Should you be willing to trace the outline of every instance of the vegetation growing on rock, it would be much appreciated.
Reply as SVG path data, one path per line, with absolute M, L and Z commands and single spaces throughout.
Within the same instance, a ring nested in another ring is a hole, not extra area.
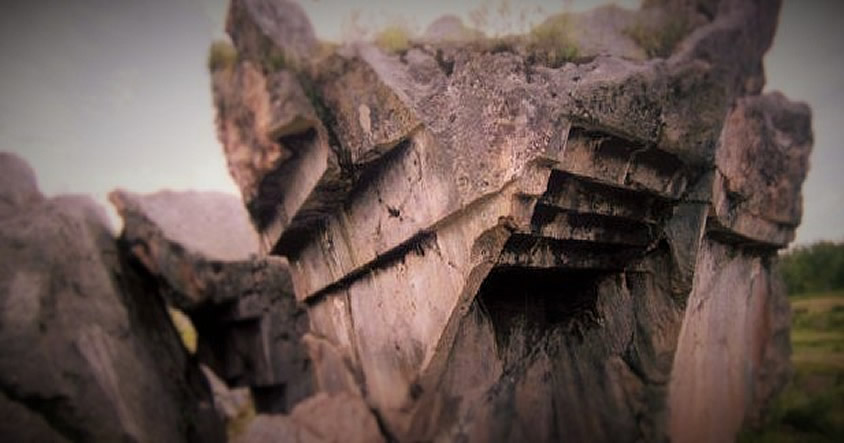
M 217 40 L 211 44 L 208 55 L 207 64 L 209 71 L 214 72 L 219 70 L 232 68 L 238 60 L 238 56 L 236 48 L 229 42 L 224 40 Z
M 396 25 L 392 25 L 378 32 L 374 39 L 374 44 L 386 52 L 395 54 L 404 52 L 408 50 L 410 46 L 410 35 L 406 29 Z
M 625 33 L 639 45 L 645 52 L 647 56 L 651 58 L 655 57 L 666 58 L 671 55 L 677 45 L 691 30 L 686 19 L 679 15 L 677 18 L 668 19 L 657 25 L 647 25 L 640 21 L 625 30 Z
M 558 67 L 577 58 L 579 54 L 579 49 L 572 36 L 575 31 L 575 25 L 570 14 L 562 13 L 551 17 L 541 24 L 533 28 L 528 36 L 528 50 L 536 55 L 537 59 L 552 67 Z

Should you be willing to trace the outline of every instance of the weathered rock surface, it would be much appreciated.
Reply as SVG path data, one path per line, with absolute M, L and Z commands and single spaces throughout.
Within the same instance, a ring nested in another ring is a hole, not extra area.
M 135 256 L 149 272 L 165 281 L 169 301 L 181 310 L 191 310 L 205 303 L 220 303 L 237 300 L 239 288 L 258 285 L 250 269 L 261 267 L 256 261 L 254 267 L 250 260 L 258 251 L 257 237 L 237 199 L 226 194 L 191 192 L 179 193 L 169 191 L 143 196 L 121 191 L 113 191 L 109 197 L 124 221 L 123 238 Z
M 789 335 L 790 311 L 783 284 L 772 268 L 772 257 L 763 257 L 708 239 L 700 247 L 694 288 L 688 299 L 684 322 L 674 360 L 674 375 L 669 386 L 669 404 L 671 412 L 670 433 L 677 441 L 699 441 L 702 435 L 713 441 L 727 441 L 733 439 L 743 420 L 758 420 L 765 405 L 789 378 L 790 339 Z M 718 408 L 701 408 L 699 404 L 715 404 Z
M 790 102 L 778 92 L 740 99 L 727 117 L 722 138 L 722 145 L 717 154 L 716 163 L 717 170 L 713 204 L 717 222 L 726 232 L 761 243 L 768 243 L 775 247 L 784 247 L 794 239 L 794 231 L 800 222 L 802 211 L 802 200 L 800 189 L 808 170 L 808 159 L 812 144 L 811 117 L 808 105 Z
M 230 11 L 226 25 L 227 31 L 236 29 L 240 31 L 233 40 L 240 52 L 256 51 L 253 55 L 261 57 L 271 55 L 275 47 L 281 49 L 286 58 L 293 60 L 309 56 L 316 47 L 318 43 L 310 23 L 304 11 L 295 0 L 231 0 L 230 5 Z
M 231 388 L 222 380 L 209 368 L 203 365 L 201 367 L 202 371 L 209 383 L 214 401 L 215 409 L 227 423 L 239 419 L 246 413 L 248 413 L 250 408 L 255 408 L 248 388 Z
M 187 191 L 181 192 L 163 191 L 141 197 L 132 193 L 118 190 L 110 194 L 110 199 L 122 217 L 145 217 L 161 231 L 162 241 L 178 242 L 187 253 L 202 257 L 208 260 L 225 261 L 247 260 L 258 253 L 258 238 L 239 199 L 224 193 Z M 133 232 L 138 222 L 131 220 L 126 220 L 127 225 L 131 223 Z
M 0 152 L 0 218 L 12 215 L 23 207 L 42 201 L 43 197 L 38 189 L 34 173 L 30 167 L 25 161 L 10 153 Z
M 222 429 L 213 409 L 209 390 L 197 367 L 191 364 L 161 302 L 114 241 L 103 210 L 88 198 L 65 196 L 46 199 L 39 193 L 31 170 L 16 157 L 4 153 L 0 158 L 4 209 L 0 217 L 0 342 L 0 408 L 4 413 L 2 432 L 4 441 L 221 441 Z
M 776 93 L 763 95 L 762 59 L 776 29 L 779 1 L 752 0 L 668 0 L 635 12 L 610 7 L 564 18 L 576 34 L 566 42 L 579 45 L 579 56 L 557 64 L 545 56 L 559 48 L 538 46 L 535 37 L 507 39 L 488 44 L 436 37 L 456 30 L 453 20 L 398 55 L 359 42 L 279 67 L 269 66 L 250 42 L 259 17 L 231 8 L 242 25 L 227 28 L 240 53 L 237 63 L 212 73 L 218 126 L 230 165 L 267 254 L 286 256 L 296 298 L 308 307 L 310 353 L 322 356 L 318 391 L 361 393 L 378 416 L 388 437 L 400 440 L 527 441 L 722 441 L 732 439 L 743 424 L 755 420 L 788 374 L 788 307 L 774 267 L 777 249 L 790 243 L 801 214 L 800 192 L 812 140 L 809 109 Z M 277 32 L 296 32 L 279 20 Z
M 384 441 L 374 417 L 360 397 L 344 393 L 333 395 L 322 393 L 301 402 L 289 415 L 261 415 L 256 418 L 237 441 L 244 443 L 297 442 L 331 442 L 376 443 Z
M 254 257 L 258 249 L 257 238 L 239 199 L 231 195 L 193 192 L 170 192 L 147 195 L 116 191 L 109 195 L 125 222 L 121 238 L 144 267 L 159 282 L 160 290 L 171 304 L 189 315 L 198 333 L 197 357 L 233 387 L 251 387 L 258 411 L 289 411 L 293 405 L 313 392 L 314 376 L 310 369 L 310 360 L 302 336 L 307 330 L 308 316 L 295 300 L 285 260 L 277 257 Z

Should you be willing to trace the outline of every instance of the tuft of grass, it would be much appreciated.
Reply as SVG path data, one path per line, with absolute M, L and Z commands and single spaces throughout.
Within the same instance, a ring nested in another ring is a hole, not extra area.
M 238 411 L 237 415 L 226 422 L 226 428 L 227 436 L 229 441 L 235 441 L 240 435 L 244 433 L 249 424 L 253 421 L 257 414 L 252 401 L 249 401 L 242 409 Z
M 574 26 L 571 15 L 567 13 L 562 13 L 551 17 L 541 24 L 533 28 L 528 35 L 528 50 L 539 60 L 551 67 L 559 67 L 567 62 L 575 60 L 579 55 L 579 49 L 573 37 Z
M 679 16 L 681 18 L 669 19 L 656 26 L 649 26 L 639 22 L 628 28 L 624 31 L 637 45 L 643 49 L 649 58 L 659 57 L 666 58 L 670 56 L 677 45 L 691 30 L 686 19 Z
M 294 61 L 286 56 L 283 50 L 267 39 L 265 39 L 261 44 L 255 57 L 264 71 L 269 73 L 295 67 Z M 223 40 L 219 40 L 213 42 L 209 49 L 207 64 L 208 69 L 212 72 L 231 69 L 241 60 L 241 56 L 230 42 Z
M 217 40 L 212 43 L 209 49 L 207 64 L 209 71 L 214 72 L 219 70 L 232 68 L 238 60 L 237 50 L 230 42 L 222 40 Z
M 386 52 L 394 54 L 406 52 L 410 46 L 410 35 L 404 28 L 393 25 L 386 28 L 380 31 L 375 35 L 374 42 L 376 46 L 377 46 Z

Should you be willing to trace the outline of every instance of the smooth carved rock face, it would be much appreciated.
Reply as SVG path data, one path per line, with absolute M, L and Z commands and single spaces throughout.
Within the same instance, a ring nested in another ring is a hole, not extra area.
M 602 25 L 619 43 L 604 49 L 589 31 L 577 35 L 585 54 L 557 66 L 529 37 L 495 42 L 427 39 L 395 55 L 364 43 L 350 44 L 274 71 L 261 59 L 268 34 L 265 18 L 232 8 L 229 31 L 241 54 L 236 65 L 213 73 L 219 132 L 236 179 L 246 158 L 259 158 L 281 147 L 288 153 L 249 171 L 241 192 L 267 253 L 286 256 L 295 297 L 307 307 L 310 329 L 306 337 L 319 390 L 363 395 L 390 437 L 398 440 L 539 441 L 571 440 L 730 440 L 781 386 L 788 368 L 787 311 L 774 267 L 776 249 L 787 245 L 800 218 L 800 192 L 811 144 L 809 109 L 777 94 L 759 95 L 764 82 L 760 64 L 775 31 L 779 2 L 725 0 L 718 2 L 654 2 L 643 12 L 606 9 L 567 18 L 572 23 Z M 620 27 L 642 22 L 657 33 L 666 16 L 687 24 L 667 56 L 650 59 Z M 287 111 L 253 121 L 238 116 L 267 115 L 267 102 Z M 705 390 L 717 380 L 732 389 Z M 752 285 L 738 284 L 739 275 L 752 275 Z M 276 32 L 296 32 L 279 20 Z M 271 83 L 279 75 L 299 85 Z M 248 74 L 251 87 L 239 87 Z
M 669 405 L 671 409 L 670 434 L 676 441 L 698 441 L 703 434 L 713 441 L 731 440 L 744 419 L 758 420 L 762 408 L 788 380 L 790 351 L 789 328 L 790 324 L 789 305 L 780 279 L 772 268 L 771 258 L 740 253 L 735 255 L 734 249 L 714 241 L 705 241 L 701 247 L 695 279 L 695 288 L 688 298 L 688 307 L 674 361 L 674 375 L 670 385 Z M 722 407 L 699 409 L 700 404 L 716 404 Z M 753 384 L 746 381 L 746 373 L 753 377 Z M 689 403 L 689 399 L 695 399 L 698 404 Z

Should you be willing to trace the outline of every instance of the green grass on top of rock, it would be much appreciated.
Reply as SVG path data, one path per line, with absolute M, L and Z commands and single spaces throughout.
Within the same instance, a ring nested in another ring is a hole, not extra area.
M 396 25 L 392 25 L 385 28 L 380 31 L 374 36 L 374 44 L 386 52 L 395 54 L 407 51 L 410 47 L 411 37 L 408 31 L 401 27 Z
M 269 73 L 281 71 L 283 69 L 295 69 L 296 65 L 295 61 L 286 55 L 283 49 L 280 48 L 267 39 L 264 39 L 259 47 L 257 55 L 255 57 L 258 64 L 264 71 Z M 241 55 L 231 43 L 225 40 L 217 40 L 212 43 L 209 49 L 207 60 L 207 67 L 211 73 L 231 69 L 241 60 Z
M 212 43 L 209 49 L 207 60 L 207 66 L 210 72 L 214 72 L 219 70 L 232 68 L 236 63 L 238 59 L 237 49 L 229 42 L 224 40 L 217 40 Z
M 567 62 L 575 60 L 579 55 L 579 49 L 574 38 L 575 25 L 571 14 L 561 13 L 548 18 L 547 20 L 533 28 L 528 35 L 528 50 L 536 56 L 538 60 L 551 67 L 559 67 Z
M 671 55 L 679 42 L 689 33 L 691 29 L 686 19 L 681 15 L 665 20 L 661 23 L 656 25 L 647 25 L 641 22 L 636 23 L 624 31 L 637 45 L 643 49 L 649 58 L 659 57 L 666 58 Z

